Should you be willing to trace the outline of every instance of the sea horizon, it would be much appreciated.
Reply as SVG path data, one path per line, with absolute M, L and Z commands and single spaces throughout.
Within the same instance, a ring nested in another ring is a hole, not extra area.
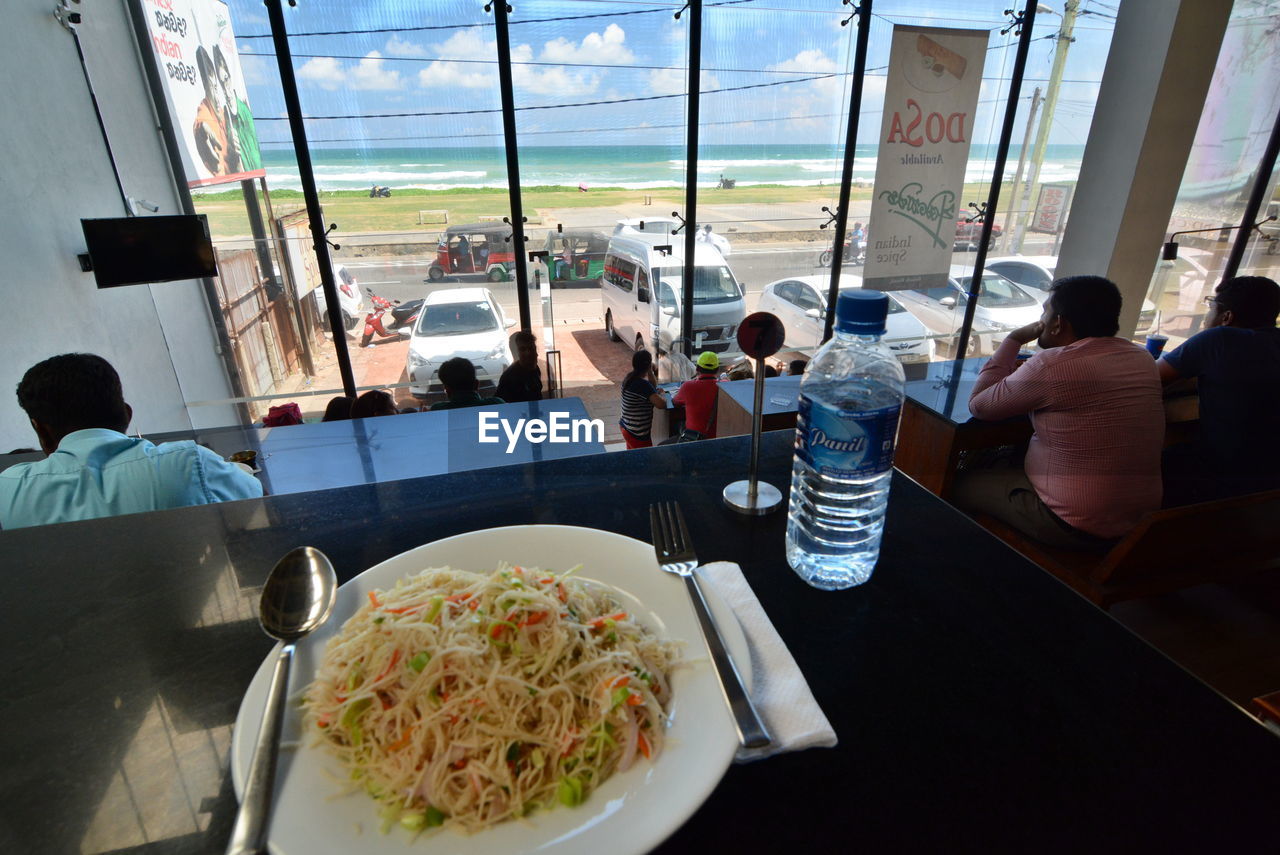
M 443 190 L 473 188 L 504 188 L 508 186 L 505 151 L 501 146 L 465 147 L 339 147 L 310 149 L 317 183 L 320 190 L 360 190 L 376 185 L 399 189 Z M 610 145 L 602 146 L 527 146 L 520 149 L 520 174 L 522 186 L 607 187 L 641 190 L 684 186 L 687 166 L 683 145 Z M 794 186 L 826 186 L 839 183 L 843 167 L 843 153 L 829 144 L 766 145 L 702 145 L 698 159 L 698 187 L 716 187 L 721 177 L 733 180 L 738 187 L 765 185 Z M 1041 169 L 1040 182 L 1076 181 L 1084 145 L 1049 145 Z M 262 153 L 271 189 L 302 189 L 292 150 L 268 149 Z M 969 183 L 989 181 L 994 164 L 995 145 L 973 145 L 964 178 Z M 878 149 L 875 144 L 860 144 L 855 151 L 853 182 L 869 186 L 874 180 Z M 1008 154 L 1004 179 L 1011 180 L 1018 165 L 1019 149 L 1014 145 Z

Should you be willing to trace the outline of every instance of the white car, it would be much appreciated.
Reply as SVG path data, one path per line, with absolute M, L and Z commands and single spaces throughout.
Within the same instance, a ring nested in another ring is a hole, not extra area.
M 411 393 L 418 399 L 443 390 L 438 377 L 440 366 L 452 357 L 465 357 L 473 363 L 481 388 L 495 387 L 504 369 L 512 364 L 507 331 L 516 324 L 514 319 L 508 319 L 487 288 L 458 288 L 435 291 L 427 296 L 411 336 L 407 361 L 407 372 L 411 382 Z
M 342 264 L 333 264 L 334 280 L 337 290 L 345 331 L 351 331 L 364 317 L 363 300 L 357 280 Z M 322 326 L 328 330 L 327 302 L 322 288 L 318 287 L 314 290 L 317 310 L 320 314 Z
M 1049 294 L 1049 290 L 1054 280 L 1058 260 L 1058 256 L 1010 256 L 988 259 L 984 268 L 998 273 L 1021 287 L 1038 300 L 1043 305 Z M 1153 327 L 1156 308 L 1155 303 L 1149 298 L 1144 298 L 1138 321 L 1139 333 Z
M 764 287 L 756 310 L 772 313 L 782 320 L 786 331 L 785 346 L 793 348 L 816 348 L 821 341 L 826 316 L 825 297 L 830 279 L 825 275 L 811 275 L 778 280 Z M 905 309 L 893 292 L 889 292 L 889 310 L 884 341 L 902 363 L 929 362 L 935 354 L 935 343 L 925 326 Z M 840 281 L 840 290 L 862 287 L 861 276 L 843 275 Z
M 994 271 L 984 270 L 974 320 L 968 355 L 973 356 L 990 352 L 1006 333 L 1039 320 L 1042 313 L 1042 301 Z M 949 336 L 957 333 L 963 322 L 972 270 L 971 266 L 953 264 L 947 284 L 929 289 L 894 291 L 895 297 L 933 333 Z
M 668 217 L 654 216 L 656 217 L 632 218 L 625 218 L 617 220 L 613 231 L 614 235 L 624 234 L 631 235 L 638 232 L 658 238 L 670 238 L 676 229 L 682 225 L 681 221 Z

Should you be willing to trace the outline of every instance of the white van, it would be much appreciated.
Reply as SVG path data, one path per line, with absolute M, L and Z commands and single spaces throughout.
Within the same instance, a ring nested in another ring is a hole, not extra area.
M 657 356 L 670 352 L 674 342 L 680 338 L 682 287 L 684 265 L 683 240 L 638 233 L 618 233 L 611 238 L 605 258 L 601 289 L 606 328 L 612 340 L 626 342 L 638 350 L 646 347 Z M 708 350 L 719 353 L 736 350 L 736 332 L 745 315 L 744 290 L 719 252 L 711 245 L 699 244 L 695 246 L 694 313 L 692 327 L 694 352 Z M 664 245 L 672 247 L 670 252 L 656 248 Z

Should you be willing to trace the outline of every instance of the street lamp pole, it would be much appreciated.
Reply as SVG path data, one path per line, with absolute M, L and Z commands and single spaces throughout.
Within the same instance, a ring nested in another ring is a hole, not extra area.
M 1014 214 L 1019 210 L 1025 210 L 1028 202 L 1023 192 L 1022 185 L 1025 165 L 1028 157 L 1032 133 L 1041 100 L 1041 89 L 1037 86 L 1033 92 L 1025 133 L 1020 149 L 1019 160 L 1012 185 L 1013 199 L 1005 214 L 1001 243 L 1001 254 L 1008 254 L 1009 246 L 1013 236 L 1011 227 Z
M 1016 253 L 1020 252 L 1023 240 L 1036 198 L 1039 182 L 1039 177 L 1058 99 L 1069 46 L 1074 40 L 1072 35 L 1080 4 L 1079 0 L 1066 0 L 1057 39 L 1050 77 L 1046 87 L 1044 107 L 1033 150 L 1027 184 L 1028 188 L 1027 203 L 1019 214 L 1017 227 L 1012 249 Z

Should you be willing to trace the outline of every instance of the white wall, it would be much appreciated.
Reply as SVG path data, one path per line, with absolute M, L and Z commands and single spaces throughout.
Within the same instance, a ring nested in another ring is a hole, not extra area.
M 125 215 L 71 36 L 53 17 L 54 0 L 4 0 L 0 23 L 0 203 L 0 391 L 0 452 L 37 443 L 13 392 L 25 369 L 48 356 L 69 351 L 95 352 L 115 364 L 135 413 L 133 426 L 145 433 L 183 429 L 236 422 L 233 407 L 199 407 L 189 416 L 183 401 L 227 398 L 232 393 L 220 359 L 206 301 L 197 281 L 97 290 L 91 273 L 81 273 L 75 256 L 85 249 L 79 219 Z M 78 5 L 84 19 L 79 32 L 126 192 L 159 205 L 161 214 L 183 213 L 159 132 L 124 0 L 101 0 Z

